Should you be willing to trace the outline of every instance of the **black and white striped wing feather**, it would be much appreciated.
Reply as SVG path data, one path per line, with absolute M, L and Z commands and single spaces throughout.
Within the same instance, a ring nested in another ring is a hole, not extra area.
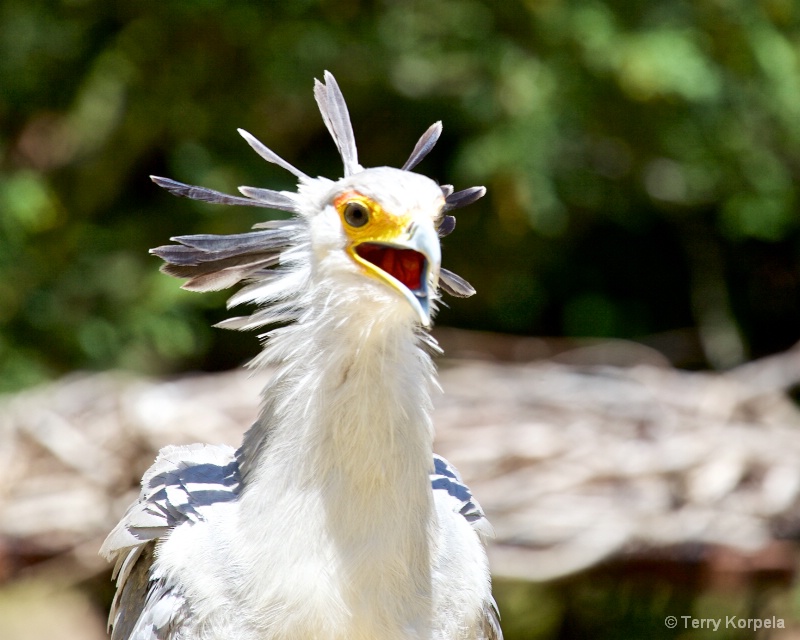
M 431 482 L 433 490 L 447 493 L 460 514 L 468 521 L 477 532 L 483 536 L 493 536 L 493 530 L 480 505 L 462 479 L 457 469 L 444 458 L 434 453 L 433 459 L 434 463 L 434 471 L 431 475 Z
M 430 475 L 432 488 L 435 495 L 448 501 L 451 505 L 453 510 L 461 515 L 472 527 L 474 531 L 482 537 L 490 537 L 495 534 L 480 505 L 462 479 L 457 469 L 441 456 L 433 454 L 434 470 Z M 500 627 L 498 607 L 493 597 L 489 596 L 483 605 L 482 628 L 482 637 L 486 640 L 503 640 L 503 635 Z
M 151 569 L 158 540 L 174 527 L 189 522 L 198 522 L 206 519 L 206 510 L 221 502 L 229 502 L 238 498 L 240 483 L 234 448 L 225 446 L 191 445 L 164 448 L 143 478 L 140 496 L 109 535 L 101 548 L 101 554 L 115 563 L 114 573 L 117 583 L 117 591 L 109 616 L 109 625 L 113 627 L 112 640 L 170 640 L 181 637 L 178 631 L 191 610 L 178 585 L 170 585 L 163 577 L 154 575 Z

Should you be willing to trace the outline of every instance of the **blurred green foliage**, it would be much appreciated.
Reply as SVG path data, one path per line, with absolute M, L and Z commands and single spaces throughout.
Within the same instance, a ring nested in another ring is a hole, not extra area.
M 800 247 L 797 182 L 800 167 L 800 7 L 792 0 L 550 0 L 385 2 L 296 0 L 284 3 L 205 0 L 3 0 L 0 17 L 0 389 L 14 389 L 77 368 L 131 367 L 150 372 L 233 366 L 255 352 L 255 338 L 212 332 L 206 325 L 223 317 L 223 297 L 188 294 L 159 272 L 147 249 L 176 234 L 243 232 L 265 214 L 176 200 L 149 183 L 148 173 L 233 192 L 238 184 L 291 189 L 291 177 L 258 159 L 234 131 L 245 127 L 307 173 L 338 177 L 342 171 L 311 96 L 312 80 L 328 68 L 336 75 L 350 105 L 362 159 L 367 165 L 402 164 L 420 133 L 434 120 L 445 120 L 444 140 L 419 170 L 457 188 L 486 183 L 490 196 L 459 215 L 459 230 L 445 243 L 445 263 L 475 283 L 480 295 L 442 310 L 441 323 L 531 334 L 698 338 L 703 350 L 683 364 L 722 366 L 787 346 L 796 339 L 800 312 Z
M 689 563 L 662 566 L 628 567 L 622 571 L 601 567 L 556 581 L 537 583 L 495 580 L 493 590 L 503 616 L 503 629 L 505 640 L 566 640 L 589 638 L 593 640 L 617 640 L 621 638 L 656 640 L 739 640 L 780 637 L 781 632 L 773 633 L 736 628 L 739 619 L 780 619 L 787 629 L 797 629 L 798 609 L 791 591 L 778 581 L 756 580 L 727 589 L 715 588 L 699 579 L 701 572 Z M 714 620 L 717 624 L 706 622 L 704 628 L 692 627 L 691 619 Z M 676 616 L 677 627 L 669 628 L 665 623 L 667 616 Z

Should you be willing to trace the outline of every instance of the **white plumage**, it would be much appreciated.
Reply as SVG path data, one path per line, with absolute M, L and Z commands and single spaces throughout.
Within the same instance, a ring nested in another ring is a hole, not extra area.
M 284 209 L 295 214 L 289 221 L 265 223 L 261 230 L 232 236 L 185 236 L 172 239 L 180 243 L 152 250 L 165 260 L 164 272 L 189 279 L 184 286 L 199 291 L 229 287 L 244 279 L 251 281 L 230 303 L 255 302 L 260 307 L 252 315 L 224 322 L 225 327 L 248 328 L 284 323 L 270 332 L 255 365 L 273 364 L 278 370 L 264 394 L 262 411 L 238 450 L 208 444 L 165 448 L 143 479 L 141 496 L 111 533 L 100 552 L 116 563 L 117 593 L 110 617 L 114 640 L 399 639 L 501 639 L 481 534 L 491 531 L 481 510 L 452 466 L 432 453 L 431 390 L 437 384 L 429 352 L 438 348 L 426 330 L 441 289 L 456 295 L 472 295 L 469 284 L 440 266 L 439 236 L 451 232 L 455 221 L 446 212 L 483 196 L 483 187 L 457 192 L 410 171 L 435 144 L 442 127 L 437 123 L 427 131 L 402 169 L 360 167 L 346 106 L 334 78 L 328 73 L 314 91 L 324 119 L 344 160 L 345 177 L 337 181 L 309 178 L 245 132 L 241 134 L 262 157 L 291 171 L 300 180 L 297 194 L 242 187 L 243 198 L 154 177 L 154 181 L 176 194 L 207 201 Z

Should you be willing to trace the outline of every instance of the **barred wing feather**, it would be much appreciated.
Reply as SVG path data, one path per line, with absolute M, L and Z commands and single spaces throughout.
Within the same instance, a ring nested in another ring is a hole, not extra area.
M 481 538 L 492 537 L 494 532 L 480 505 L 462 479 L 457 469 L 444 458 L 434 453 L 433 457 L 434 469 L 430 475 L 433 492 L 448 500 L 453 510 L 463 516 Z M 493 597 L 490 596 L 483 604 L 481 632 L 482 640 L 503 640 L 498 607 Z
M 117 591 L 109 616 L 109 624 L 113 626 L 112 640 L 168 640 L 177 636 L 173 632 L 178 629 L 189 612 L 189 606 L 179 589 L 151 573 L 156 542 L 172 528 L 185 522 L 195 522 L 205 519 L 204 512 L 218 503 L 237 499 L 240 483 L 234 448 L 224 446 L 192 445 L 165 447 L 143 478 L 140 496 L 109 535 L 101 548 L 101 554 L 115 563 L 114 576 L 117 581 Z

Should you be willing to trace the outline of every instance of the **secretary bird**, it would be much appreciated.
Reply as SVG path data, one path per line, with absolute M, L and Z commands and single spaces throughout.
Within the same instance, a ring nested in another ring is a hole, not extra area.
M 360 166 L 347 107 L 334 77 L 328 71 L 313 90 L 324 121 L 344 161 L 343 179 L 309 178 L 242 129 L 239 133 L 262 158 L 291 172 L 299 179 L 297 193 L 240 186 L 238 197 L 156 176 L 151 180 L 173 194 L 207 202 L 270 208 L 293 213 L 292 219 L 257 224 L 254 231 L 235 235 L 196 235 L 171 238 L 176 244 L 154 248 L 166 274 L 189 279 L 182 287 L 195 291 L 216 290 L 248 282 L 229 302 L 258 304 L 253 314 L 227 320 L 220 325 L 241 330 L 280 324 L 266 334 L 265 347 L 252 366 L 276 365 L 276 373 L 263 394 L 262 410 L 238 449 L 205 444 L 165 447 L 143 477 L 141 494 L 107 538 L 100 552 L 114 564 L 117 590 L 109 618 L 113 640 L 299 640 L 502 639 L 482 537 L 492 531 L 482 511 L 454 467 L 432 452 L 431 390 L 437 383 L 431 356 L 439 348 L 427 331 L 441 291 L 465 297 L 475 292 L 465 280 L 441 267 L 439 238 L 453 231 L 456 219 L 448 213 L 485 195 L 483 186 L 457 192 L 411 171 L 433 147 L 443 127 L 437 122 L 426 131 L 401 169 Z

